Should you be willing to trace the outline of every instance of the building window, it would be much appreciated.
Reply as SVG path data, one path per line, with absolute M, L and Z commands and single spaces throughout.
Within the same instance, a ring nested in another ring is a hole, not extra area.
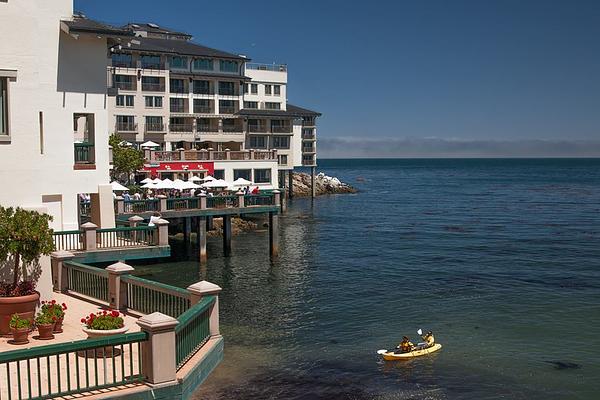
M 222 95 L 227 95 L 232 96 L 236 95 L 235 92 L 235 87 L 233 82 L 219 82 L 219 94 Z
M 225 72 L 230 72 L 237 73 L 238 71 L 238 62 L 234 61 L 226 60 L 220 60 L 220 71 Z
M 236 112 L 235 107 L 235 101 L 231 100 L 219 100 L 219 112 L 222 114 L 232 114 Z
M 288 163 L 288 156 L 286 155 L 278 155 L 278 164 L 281 165 L 287 165 Z
M 250 136 L 250 148 L 252 148 L 261 149 L 266 148 L 266 143 L 267 141 L 265 136 Z
M 135 126 L 135 117 L 133 116 L 126 116 L 118 115 L 116 116 L 117 126 L 117 131 L 134 131 L 136 127 Z
M 164 131 L 163 119 L 162 116 L 146 116 L 145 121 L 146 127 L 146 131 L 151 132 L 160 132 Z
M 258 92 L 258 85 L 256 84 L 251 84 L 250 86 L 251 94 L 257 94 Z
M 0 78 L 0 135 L 9 135 L 8 118 L 8 78 Z
M 161 82 L 161 78 L 157 77 L 154 77 L 142 76 L 142 90 L 145 91 L 164 91 L 164 83 Z
M 273 90 L 274 88 L 274 95 L 276 96 L 280 96 L 281 92 L 281 86 L 279 85 L 274 85 Z
M 240 178 L 250 181 L 251 181 L 251 169 L 234 169 L 233 174 L 234 181 Z
M 287 136 L 273 136 L 273 141 L 272 148 L 279 149 L 288 149 L 290 148 L 290 144 L 289 137 Z
M 213 66 L 213 60 L 209 59 L 194 59 L 193 64 L 193 69 L 196 70 L 212 71 L 214 69 Z
M 271 95 L 272 93 L 272 85 L 265 85 L 265 95 Z
M 123 75 L 115 75 L 114 78 L 114 86 L 119 89 L 124 90 L 135 90 L 135 83 L 133 79 L 134 78 L 133 76 Z
M 274 102 L 265 102 L 265 109 L 272 110 L 280 110 L 280 103 Z
M 254 182 L 257 183 L 270 183 L 271 181 L 271 169 L 254 169 Z
M 258 109 L 258 102 L 254 101 L 245 101 L 244 104 L 244 108 L 247 109 Z
M 116 98 L 116 105 L 119 107 L 134 107 L 134 96 L 132 95 L 118 95 Z
M 170 98 L 170 112 L 177 113 L 181 113 L 185 112 L 185 99 L 181 98 Z
M 176 69 L 187 69 L 188 65 L 188 62 L 187 57 L 176 56 L 171 58 L 171 63 L 170 67 Z
M 169 83 L 170 88 L 170 92 L 175 93 L 184 93 L 186 92 L 185 88 L 185 84 L 183 79 L 170 79 Z
M 141 57 L 141 65 L 143 69 L 162 69 L 160 56 L 156 55 L 144 55 L 142 56 Z
M 111 58 L 112 60 L 112 66 L 115 67 L 120 67 L 131 68 L 135 65 L 133 65 L 132 55 L 130 54 L 116 53 L 117 54 L 112 54 Z
M 213 177 L 216 179 L 224 179 L 225 175 L 225 170 L 221 169 L 222 170 L 217 170 L 215 169 L 213 173 Z
M 194 99 L 193 103 L 194 109 L 194 113 L 205 113 L 203 114 L 211 113 L 210 101 L 207 99 Z
M 193 93 L 196 94 L 211 94 L 210 87 L 210 83 L 209 81 L 201 80 L 194 80 L 193 83 Z
M 145 96 L 145 107 L 148 108 L 162 108 L 163 104 L 163 98 L 159 96 Z

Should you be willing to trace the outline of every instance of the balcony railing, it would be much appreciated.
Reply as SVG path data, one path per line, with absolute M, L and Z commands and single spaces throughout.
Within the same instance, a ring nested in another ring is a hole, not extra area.
M 248 132 L 259 132 L 263 133 L 267 132 L 266 127 L 267 126 L 261 125 L 248 125 Z
M 218 132 L 218 127 L 211 127 L 210 125 L 206 125 L 199 124 L 197 127 L 196 131 L 199 132 Z
M 147 62 L 141 61 L 141 63 L 140 64 L 142 69 L 148 69 L 161 70 L 165 69 L 165 64 L 163 63 Z
M 170 107 L 170 112 L 175 113 L 181 113 L 186 112 L 186 108 L 184 104 L 183 105 L 175 104 L 171 104 Z
M 90 143 L 85 142 L 83 143 L 74 143 L 74 160 L 76 164 L 88 164 L 93 163 L 93 159 L 94 145 Z
M 181 159 L 181 152 L 179 151 L 154 151 L 152 154 L 152 159 L 156 161 L 180 161 Z
M 142 83 L 142 91 L 165 92 L 165 85 L 163 84 L 146 83 Z
M 223 126 L 222 129 L 223 132 L 228 133 L 233 133 L 237 132 L 240 133 L 244 130 L 240 127 L 234 126 Z
M 195 87 L 193 90 L 193 94 L 204 95 L 214 95 L 215 93 L 214 89 L 204 89 L 206 88 L 200 89 L 195 89 Z
M 121 90 L 125 90 L 134 91 L 136 90 L 136 83 L 134 82 L 115 82 L 115 87 Z
M 194 113 L 209 114 L 213 114 L 214 112 L 213 108 L 209 106 L 194 106 L 193 111 L 194 109 Z
M 312 153 L 316 152 L 316 151 L 315 147 L 311 146 L 303 146 L 302 148 L 302 152 L 307 153 Z
M 312 166 L 316 165 L 314 157 L 306 158 L 304 157 L 302 160 L 302 165 L 305 166 Z
M 150 156 L 152 161 L 199 161 L 222 160 L 277 160 L 277 150 L 253 150 L 231 151 L 197 150 L 182 150 L 180 151 L 152 151 Z
M 190 133 L 194 131 L 194 128 L 192 124 L 170 124 L 168 129 L 172 132 L 183 132 Z
M 266 71 L 283 72 L 287 72 L 287 65 L 283 64 L 269 64 L 249 63 L 245 63 L 247 64 L 245 66 L 247 70 L 262 70 Z
M 232 96 L 238 96 L 239 94 L 239 92 L 235 89 L 233 89 L 219 88 L 219 95 Z
M 219 113 L 222 114 L 233 114 L 237 111 L 236 107 L 226 106 L 220 106 L 219 109 Z
M 290 126 L 271 126 L 271 132 L 274 133 L 292 133 L 292 127 Z
M 132 61 L 126 62 L 128 61 L 112 61 L 112 65 L 113 67 L 122 68 L 133 68 L 135 67 L 135 63 Z
M 145 131 L 148 132 L 164 132 L 166 131 L 166 127 L 164 123 L 151 123 L 145 125 Z
M 189 92 L 188 91 L 186 87 L 177 85 L 171 85 L 170 88 L 170 92 L 173 93 L 185 94 Z
M 119 132 L 137 132 L 137 123 L 117 123 L 116 126 L 116 131 Z
M 316 126 L 316 122 L 313 120 L 303 120 L 302 125 L 304 127 L 312 127 Z
M 314 131 L 309 133 L 305 132 L 302 133 L 302 139 L 312 140 L 316 139 L 316 135 L 315 135 Z

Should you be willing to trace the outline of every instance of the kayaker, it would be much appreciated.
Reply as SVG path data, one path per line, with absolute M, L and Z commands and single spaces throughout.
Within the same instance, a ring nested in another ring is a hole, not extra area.
M 409 339 L 407 336 L 404 336 L 402 341 L 397 347 L 397 349 L 399 349 L 403 352 L 409 352 L 413 350 L 414 346 L 414 345 Z
M 424 335 L 422 337 L 426 344 L 425 348 L 431 347 L 435 344 L 435 340 L 431 330 Z

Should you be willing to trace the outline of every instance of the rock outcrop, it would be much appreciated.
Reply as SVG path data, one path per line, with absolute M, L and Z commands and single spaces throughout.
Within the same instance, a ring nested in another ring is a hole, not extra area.
M 258 224 L 252 221 L 251 221 L 236 217 L 231 218 L 232 231 L 232 235 L 237 235 L 243 232 L 253 231 L 258 228 Z M 208 231 L 207 234 L 208 237 L 215 237 L 222 236 L 223 228 L 222 230 L 223 222 L 222 218 L 213 218 L 213 226 L 214 230 Z
M 315 180 L 316 195 L 336 194 L 343 193 L 356 193 L 357 189 L 345 183 L 341 182 L 338 178 L 325 175 L 323 172 L 316 175 Z M 293 177 L 293 195 L 298 197 L 311 196 L 311 174 L 294 172 Z

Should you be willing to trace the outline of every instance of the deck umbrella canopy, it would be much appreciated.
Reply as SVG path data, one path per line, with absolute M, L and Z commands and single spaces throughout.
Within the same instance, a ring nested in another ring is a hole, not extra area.
M 114 181 L 110 183 L 113 191 L 128 191 L 129 189 L 118 182 L 116 181 Z

